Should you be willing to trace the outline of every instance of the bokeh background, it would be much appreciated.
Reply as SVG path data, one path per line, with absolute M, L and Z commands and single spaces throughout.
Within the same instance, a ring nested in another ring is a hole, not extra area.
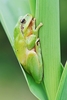
M 37 100 L 32 94 L 31 92 L 30 92 L 25 79 L 21 70 L 21 68 L 20 68 L 14 53 L 8 39 L 2 26 L 0 22 L 0 100 Z M 60 40 L 61 56 L 61 61 L 63 64 L 64 65 L 67 59 L 67 0 L 60 0 Z

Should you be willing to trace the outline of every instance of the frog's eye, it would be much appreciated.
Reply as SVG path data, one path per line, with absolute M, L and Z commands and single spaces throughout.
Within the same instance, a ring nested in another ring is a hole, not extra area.
M 22 24 L 25 24 L 26 22 L 25 18 L 24 20 L 23 18 L 21 21 Z
M 22 19 L 20 20 L 21 24 L 21 31 L 25 30 L 24 29 L 24 26 L 26 22 L 26 20 L 24 19 Z

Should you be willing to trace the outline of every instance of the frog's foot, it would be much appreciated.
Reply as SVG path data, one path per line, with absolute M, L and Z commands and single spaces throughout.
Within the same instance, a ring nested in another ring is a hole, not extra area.
M 37 38 L 36 43 L 35 41 L 35 45 L 39 46 L 40 44 L 40 38 Z
M 43 27 L 43 24 L 41 23 L 37 26 L 36 31 L 38 31 L 39 30 L 42 25 Z

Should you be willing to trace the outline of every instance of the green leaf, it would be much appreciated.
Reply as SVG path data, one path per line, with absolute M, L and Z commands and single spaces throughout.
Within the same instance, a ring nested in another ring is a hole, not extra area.
M 36 83 L 30 75 L 26 73 L 26 77 L 28 85 L 32 93 L 40 100 L 48 100 L 45 88 L 43 82 L 39 84 Z
M 57 93 L 56 100 L 67 100 L 67 62 L 66 62 L 63 72 L 61 78 L 59 86 Z
M 43 25 L 39 32 L 40 32 L 39 35 L 41 43 L 42 54 L 43 58 L 44 68 L 44 82 L 48 97 L 49 100 L 55 100 L 56 93 L 58 88 L 62 72 L 62 67 L 60 65 L 60 61 L 61 63 L 60 58 L 60 33 L 59 28 L 60 30 L 59 25 L 59 0 L 36 0 L 36 14 L 37 26 L 41 21 L 43 24 Z
M 14 51 L 14 46 L 13 48 L 14 42 L 14 33 L 13 33 L 15 25 L 17 22 L 19 16 L 23 15 L 23 16 L 28 13 L 30 13 L 30 8 L 29 7 L 28 0 L 18 0 L 20 1 L 12 0 L 0 0 L 0 20 L 2 24 L 8 38 L 13 49 Z M 20 66 L 22 70 L 28 85 L 30 90 L 31 90 L 31 91 L 38 99 L 43 100 L 47 100 L 47 97 L 45 89 L 43 83 L 39 84 L 35 83 L 35 82 L 30 75 L 29 75 L 24 71 L 22 66 L 20 64 Z
M 0 0 L 0 20 L 4 28 L 7 35 L 12 46 L 13 46 L 13 34 L 14 28 L 16 24 L 19 17 L 20 16 L 22 15 L 23 17 L 26 13 L 30 13 L 29 5 L 27 0 L 18 0 L 20 1 L 12 0 Z M 21 4 L 21 2 L 22 2 L 22 3 Z
M 29 2 L 31 10 L 32 15 L 35 16 L 36 4 L 36 0 L 29 0 Z

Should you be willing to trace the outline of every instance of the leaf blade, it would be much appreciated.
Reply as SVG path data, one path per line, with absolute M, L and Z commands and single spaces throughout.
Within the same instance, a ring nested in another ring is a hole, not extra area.
M 36 4 L 36 0 L 29 0 L 30 7 L 32 15 L 35 16 Z
M 21 15 L 25 15 L 26 13 L 30 13 L 29 5 L 28 4 L 28 0 L 21 0 L 17 2 L 16 0 L 7 0 L 3 1 L 5 0 L 0 0 L 0 20 L 2 24 L 8 38 L 13 49 L 14 51 L 13 42 L 14 44 L 14 40 L 13 37 L 14 39 L 13 33 L 14 27 L 17 21 L 19 16 Z M 21 65 L 20 66 L 22 70 L 28 85 L 32 93 L 39 99 L 43 100 L 47 100 L 46 92 L 43 87 L 42 84 L 39 84 L 35 83 L 31 77 L 31 76 L 28 75 L 24 70 Z M 16 2 L 16 6 L 15 4 Z M 32 86 L 31 84 L 32 82 Z
M 61 78 L 59 86 L 56 97 L 56 100 L 67 100 L 67 62 L 66 62 L 63 72 Z
M 62 72 L 62 67 L 61 69 L 60 62 L 61 62 L 60 59 L 60 39 L 59 24 L 59 1 L 57 0 L 36 0 L 36 12 L 37 26 L 41 21 L 43 24 L 43 25 L 39 32 L 40 32 L 39 37 L 40 35 L 41 46 L 43 59 L 44 67 L 44 82 L 46 89 L 49 100 L 54 100 L 55 98 L 56 93 L 57 91 L 61 76 Z

